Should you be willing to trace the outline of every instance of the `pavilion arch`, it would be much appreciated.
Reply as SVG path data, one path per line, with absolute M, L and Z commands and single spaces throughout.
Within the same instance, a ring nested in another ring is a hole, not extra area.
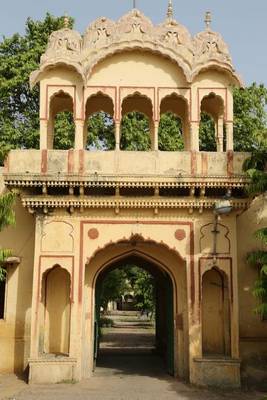
M 88 261 L 85 270 L 85 312 L 95 315 L 95 306 L 97 306 L 97 301 L 95 297 L 97 294 L 97 282 L 105 275 L 106 271 L 122 266 L 129 262 L 134 262 L 159 278 L 164 276 L 168 278 L 173 296 L 171 303 L 172 311 L 171 319 L 172 323 L 178 314 L 182 322 L 180 326 L 176 326 L 176 330 L 174 331 L 173 348 L 168 354 L 173 359 L 174 373 L 182 378 L 187 378 L 189 373 L 189 344 L 188 331 L 187 276 L 186 261 L 181 258 L 177 252 L 169 248 L 165 245 L 149 240 L 145 240 L 136 236 L 135 238 L 122 240 L 115 243 L 111 243 L 96 251 Z M 85 377 L 93 367 L 94 329 L 95 324 L 94 316 L 91 321 L 86 321 L 84 337 L 88 338 L 88 341 L 83 343 L 83 351 L 85 358 L 83 361 L 83 366 Z M 90 360 L 89 366 L 88 359 Z
M 154 148 L 155 135 L 154 116 L 153 108 L 153 104 L 151 100 L 148 96 L 144 95 L 137 91 L 136 92 L 127 96 L 122 100 L 121 107 L 121 130 L 124 117 L 128 114 L 133 113 L 138 113 L 143 115 L 148 118 L 149 124 L 149 139 L 151 144 L 149 149 Z M 144 136 L 148 134 L 148 132 L 143 132 Z M 122 130 L 121 133 L 122 136 Z
M 43 321 L 40 321 L 40 326 L 41 330 L 40 335 L 40 341 L 39 348 L 41 348 L 43 353 L 56 355 L 60 354 L 65 355 L 69 355 L 70 341 L 70 329 L 71 307 L 71 276 L 67 269 L 63 268 L 57 264 L 45 272 L 44 273 L 42 279 L 42 293 L 41 293 L 43 312 Z
M 231 330 L 230 295 L 229 278 L 225 272 L 217 267 L 210 268 L 202 276 L 202 305 L 201 309 L 202 331 L 202 357 L 215 357 L 219 358 L 231 356 Z M 210 329 L 211 323 L 213 328 L 212 330 Z
M 166 48 L 165 46 L 161 45 L 159 41 L 155 43 L 144 41 L 141 42 L 140 40 L 136 41 L 132 41 L 122 42 L 111 44 L 107 47 L 102 49 L 85 67 L 85 73 L 87 81 L 89 80 L 92 74 L 95 67 L 101 62 L 107 58 L 111 57 L 116 54 L 138 50 L 156 55 L 165 58 L 174 63 L 177 68 L 182 72 L 185 82 L 187 83 L 191 82 L 191 65 L 188 60 L 193 56 L 189 51 L 188 57 L 183 57 L 182 52 L 176 52 L 172 49 Z M 185 50 L 188 51 L 188 50 L 185 46 Z
M 189 111 L 189 105 L 187 100 L 185 97 L 181 96 L 174 92 L 174 93 L 170 94 L 166 96 L 161 100 L 159 113 L 161 118 L 163 114 L 169 113 L 177 117 L 181 120 L 182 136 L 185 150 L 190 150 L 190 134 Z
M 201 101 L 200 108 L 201 118 L 206 115 L 210 117 L 214 124 L 214 145 L 218 152 L 224 152 L 224 130 L 225 108 L 225 104 L 224 100 L 221 95 L 214 93 L 212 90 L 208 95 L 204 96 Z
M 112 124 L 114 131 L 114 125 L 115 109 L 114 100 L 110 96 L 106 94 L 99 90 L 98 92 L 89 96 L 86 101 L 85 108 L 85 113 L 84 136 L 84 147 L 86 147 L 89 132 L 88 131 L 89 118 L 96 115 L 103 113 L 106 115 L 109 120 L 109 123 Z M 115 131 L 113 132 L 114 138 L 114 148 L 115 146 Z
M 71 137 L 69 138 L 70 142 L 69 148 L 73 148 L 75 139 L 75 125 L 74 121 L 75 117 L 75 103 L 74 99 L 71 94 L 61 88 L 60 90 L 53 94 L 49 99 L 49 109 L 48 118 L 47 133 L 47 137 L 48 149 L 52 149 L 55 148 L 55 139 L 56 141 L 55 133 L 56 135 L 55 127 L 56 119 L 59 114 L 63 112 L 67 112 L 66 116 L 73 131 Z

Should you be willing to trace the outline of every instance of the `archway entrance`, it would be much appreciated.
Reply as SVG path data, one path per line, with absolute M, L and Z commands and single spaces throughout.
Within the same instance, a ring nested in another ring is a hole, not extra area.
M 138 368 L 138 356 L 143 367 L 144 363 L 149 370 L 149 361 L 152 368 L 156 366 L 174 376 L 174 337 L 173 286 L 172 281 L 168 273 L 158 266 L 140 256 L 129 255 L 117 261 L 113 262 L 104 268 L 99 275 L 96 282 L 95 299 L 95 316 L 94 361 L 95 366 L 105 366 L 109 364 L 111 356 L 114 368 L 118 359 L 121 366 L 122 355 L 129 371 L 132 363 L 134 369 Z M 121 280 L 125 279 L 131 289 L 133 294 L 127 292 L 121 302 L 117 299 L 115 307 L 120 310 L 110 311 L 104 310 L 104 297 L 107 285 L 112 286 L 112 279 L 116 278 L 115 272 L 124 272 L 125 278 L 122 275 Z M 133 292 L 138 284 L 137 295 Z M 127 300 L 132 296 L 132 304 Z M 108 326 L 108 330 L 103 325 Z M 107 324 L 110 320 L 111 325 Z
M 122 271 L 130 265 L 140 268 L 148 274 L 154 282 L 155 294 L 155 313 L 153 322 L 154 330 L 151 345 L 144 353 L 142 346 L 133 347 L 130 352 L 135 363 L 133 372 L 138 373 L 138 367 L 143 375 L 153 373 L 153 363 L 160 363 L 161 372 L 184 378 L 188 378 L 188 327 L 187 282 L 186 263 L 176 251 L 170 249 L 165 245 L 135 237 L 134 239 L 124 240 L 108 245 L 95 253 L 88 263 L 85 273 L 85 285 L 86 291 L 85 306 L 91 308 L 92 321 L 89 326 L 89 321 L 85 321 L 85 331 L 89 338 L 84 348 L 84 360 L 87 353 L 90 359 L 91 371 L 103 366 L 116 369 L 116 365 L 108 366 L 108 358 L 104 359 L 108 353 L 112 363 L 116 362 L 115 352 L 112 346 L 104 352 L 101 343 L 100 326 L 103 309 L 103 303 L 101 306 L 101 292 L 103 288 L 103 283 L 108 279 L 108 275 L 116 270 Z M 147 373 L 142 370 L 145 352 L 152 359 L 152 372 L 147 367 Z M 128 372 L 129 370 L 129 348 L 124 350 L 122 345 L 121 353 L 124 353 Z M 88 369 L 87 362 L 83 366 Z M 121 346 L 115 345 L 116 350 Z M 102 331 L 102 344 L 103 342 L 103 329 Z M 117 369 L 121 370 L 121 364 Z

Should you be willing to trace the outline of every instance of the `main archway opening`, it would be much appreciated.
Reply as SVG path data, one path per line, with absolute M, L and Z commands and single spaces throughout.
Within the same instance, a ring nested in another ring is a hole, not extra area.
M 95 367 L 115 369 L 133 373 L 146 373 L 165 372 L 174 376 L 174 293 L 173 282 L 169 273 L 158 265 L 138 255 L 129 255 L 121 259 L 110 263 L 98 275 L 95 288 L 95 318 L 94 341 L 94 363 Z

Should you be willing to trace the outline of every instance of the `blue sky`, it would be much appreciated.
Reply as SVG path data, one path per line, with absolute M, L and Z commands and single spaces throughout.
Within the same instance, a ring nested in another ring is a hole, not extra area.
M 212 28 L 221 33 L 230 48 L 236 69 L 247 85 L 254 81 L 267 84 L 267 0 L 173 0 L 176 19 L 183 24 L 194 34 L 202 30 L 204 26 L 203 22 L 205 11 L 210 10 L 213 15 Z M 29 16 L 35 19 L 42 19 L 47 11 L 57 16 L 62 15 L 66 12 L 75 18 L 76 23 L 75 27 L 82 33 L 91 21 L 100 16 L 106 16 L 112 19 L 117 19 L 132 7 L 133 0 L 34 0 L 0 0 L 0 35 L 8 36 L 16 32 L 23 33 L 26 19 Z M 155 23 L 162 21 L 166 13 L 168 0 L 136 0 L 138 8 L 144 12 Z

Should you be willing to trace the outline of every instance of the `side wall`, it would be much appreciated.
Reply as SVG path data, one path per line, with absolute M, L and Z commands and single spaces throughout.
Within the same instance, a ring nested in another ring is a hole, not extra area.
M 244 213 L 237 218 L 238 273 L 239 277 L 240 328 L 240 354 L 242 361 L 243 376 L 249 379 L 258 377 L 260 381 L 264 375 L 264 371 L 267 379 L 267 321 L 263 321 L 260 316 L 256 315 L 254 310 L 257 305 L 257 301 L 252 294 L 253 285 L 258 276 L 258 271 L 247 264 L 246 259 L 248 252 L 263 248 L 261 242 L 256 239 L 253 234 L 256 230 L 267 226 L 267 196 L 255 200 L 250 208 Z
M 5 318 L 0 320 L 0 346 L 1 350 L 0 373 L 21 372 L 26 368 L 29 355 L 32 290 L 33 263 L 34 255 L 34 233 L 35 229 L 34 218 L 23 208 L 18 200 L 15 208 L 16 214 L 16 227 L 9 227 L 0 233 L 0 247 L 12 249 L 13 256 L 20 257 L 21 263 L 17 266 L 8 266 L 6 286 Z M 0 195 L 4 190 L 2 175 L 2 170 L 0 167 Z

